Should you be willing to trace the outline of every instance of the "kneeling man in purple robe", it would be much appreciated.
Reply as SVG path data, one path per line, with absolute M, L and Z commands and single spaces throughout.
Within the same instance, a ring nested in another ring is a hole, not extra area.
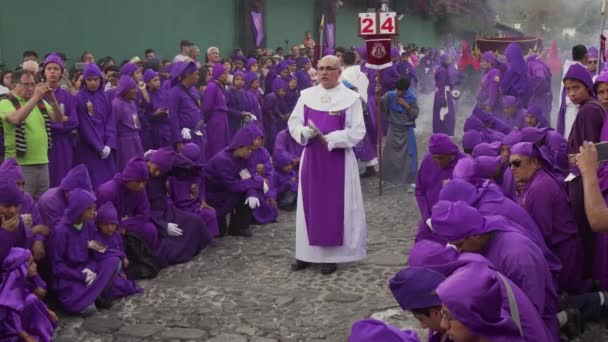
M 336 56 L 326 56 L 319 63 L 319 85 L 302 91 L 301 95 L 288 122 L 290 134 L 296 141 L 305 146 L 300 165 L 300 170 L 296 222 L 296 240 L 295 261 L 292 265 L 292 270 L 302 270 L 312 263 L 322 263 L 322 274 L 330 274 L 336 271 L 338 263 L 352 262 L 364 259 L 366 255 L 366 230 L 365 215 L 357 162 L 353 149 L 363 138 L 366 132 L 360 95 L 344 86 L 339 80 L 341 72 L 341 63 Z

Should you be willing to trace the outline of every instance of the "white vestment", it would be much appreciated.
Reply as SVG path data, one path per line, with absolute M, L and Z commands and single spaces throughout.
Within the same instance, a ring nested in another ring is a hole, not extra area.
M 338 263 L 358 261 L 366 258 L 366 242 L 367 234 L 364 208 L 357 161 L 352 148 L 363 139 L 366 133 L 361 102 L 359 94 L 350 90 L 340 83 L 336 88 L 326 89 L 320 85 L 303 90 L 299 99 L 289 119 L 288 124 L 290 135 L 303 146 L 308 142 L 302 135 L 302 130 L 305 126 L 304 117 L 304 110 L 305 106 L 314 110 L 335 112 L 345 110 L 345 129 L 332 132 L 326 135 L 329 150 L 340 148 L 345 149 L 344 237 L 342 246 L 331 247 L 311 246 L 309 242 L 302 197 L 301 182 L 298 191 L 296 222 L 296 245 L 295 258 L 302 261 L 316 263 Z M 306 147 L 301 158 L 300 166 L 302 166 L 306 157 Z

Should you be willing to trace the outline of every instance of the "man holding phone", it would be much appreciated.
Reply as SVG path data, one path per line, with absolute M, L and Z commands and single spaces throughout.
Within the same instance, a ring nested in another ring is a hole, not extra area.
M 15 158 L 23 170 L 26 181 L 26 190 L 37 200 L 49 187 L 49 150 L 52 146 L 51 123 L 63 123 L 63 114 L 52 90 L 47 83 L 35 83 L 34 75 L 26 70 L 17 70 L 12 75 L 12 81 L 14 89 L 6 98 L 0 101 L 0 116 L 4 133 L 5 158 Z

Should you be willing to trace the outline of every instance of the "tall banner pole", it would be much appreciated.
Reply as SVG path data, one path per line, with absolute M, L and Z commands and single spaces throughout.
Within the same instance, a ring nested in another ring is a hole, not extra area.
M 379 178 L 378 176 L 379 184 L 379 195 L 381 196 L 383 192 L 383 175 L 382 146 L 382 142 L 383 130 L 382 125 L 381 106 L 380 108 L 381 100 L 381 75 L 380 77 L 381 70 L 376 70 L 376 87 L 375 91 L 376 97 L 376 112 L 377 134 L 378 158 Z
M 323 45 L 325 28 L 325 16 L 326 15 L 322 14 L 319 31 L 320 32 L 319 43 L 319 59 L 317 60 L 321 60 L 323 57 L 324 49 Z

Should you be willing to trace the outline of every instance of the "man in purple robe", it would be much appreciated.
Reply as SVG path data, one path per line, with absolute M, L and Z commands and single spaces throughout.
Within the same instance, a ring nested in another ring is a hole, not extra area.
M 260 199 L 254 196 L 255 191 L 263 191 L 264 181 L 262 177 L 256 174 L 251 174 L 248 170 L 248 160 L 252 154 L 255 137 L 252 131 L 246 128 L 241 128 L 234 137 L 230 146 L 218 153 L 206 163 L 204 170 L 208 204 L 215 208 L 221 237 L 227 234 L 238 236 L 251 237 L 251 232 L 249 228 L 251 223 L 252 211 L 260 205 Z M 227 226 L 226 217 L 231 214 L 230 227 Z
M 202 112 L 206 122 L 207 144 L 205 152 L 207 159 L 211 159 L 215 154 L 221 151 L 230 144 L 230 134 L 228 120 L 228 108 L 226 102 L 225 90 L 224 87 L 227 82 L 228 76 L 228 71 L 220 64 L 215 64 L 213 68 L 212 77 L 212 82 L 209 83 L 204 93 Z
M 566 138 L 569 136 L 579 108 L 578 104 L 574 104 L 568 95 L 564 87 L 562 85 L 561 94 L 561 98 L 560 109 L 558 114 L 556 130 Z M 581 70 L 587 70 L 588 53 L 587 48 L 583 45 L 577 45 L 572 48 L 572 60 L 566 60 L 562 70 L 563 70 L 562 80 L 566 75 L 572 66 L 576 65 L 580 66 L 578 73 L 582 74 Z
M 273 188 L 275 188 L 278 207 L 282 210 L 292 211 L 295 210 L 297 202 L 298 181 L 298 177 L 296 169 L 296 163 L 287 151 L 279 150 L 275 150 L 272 158 L 275 171 Z
M 523 117 L 519 121 L 524 123 L 522 129 L 525 127 L 546 128 L 550 127 L 546 117 L 543 113 L 543 109 L 539 106 L 535 104 L 531 104 L 526 111 L 522 113 Z
M 532 143 L 522 142 L 511 147 L 510 164 L 516 182 L 519 188 L 516 194 L 518 202 L 527 211 L 537 224 L 549 249 L 558 256 L 563 266 L 559 279 L 559 287 L 570 294 L 580 294 L 583 290 L 581 265 L 583 252 L 578 230 L 573 217 L 565 190 L 561 182 L 545 170 L 546 161 L 542 158 L 541 152 Z
M 137 86 L 134 80 L 128 76 L 121 76 L 119 86 L 116 90 L 116 96 L 112 102 L 112 111 L 116 117 L 117 127 L 117 159 L 118 169 L 122 170 L 131 158 L 139 157 L 143 157 L 144 150 L 140 135 L 142 128 L 137 111 L 137 107 L 134 102 L 137 92 Z
M 519 43 L 510 43 L 504 52 L 508 63 L 508 67 L 501 80 L 501 94 L 504 96 L 515 96 L 520 107 L 527 107 L 529 99 L 528 69 L 521 50 Z
M 527 57 L 528 75 L 528 79 L 530 87 L 530 106 L 537 106 L 540 110 L 541 115 L 546 123 L 551 123 L 551 113 L 553 97 L 552 93 L 551 72 L 547 65 L 535 54 L 533 54 Z
M 519 129 L 523 128 L 524 122 L 522 122 L 522 118 L 524 117 L 525 113 L 521 108 L 519 103 L 517 97 L 509 95 L 502 96 L 502 120 L 510 127 L 515 129 Z
M 492 51 L 485 51 L 480 58 L 480 66 L 484 73 L 477 96 L 477 105 L 486 112 L 497 115 L 500 107 L 500 85 L 501 75 L 500 71 L 496 66 L 498 62 Z
M 388 126 L 387 117 L 381 117 L 381 121 L 377 123 L 377 114 L 380 109 L 377 106 L 376 93 L 378 89 L 381 97 L 386 92 L 396 89 L 396 83 L 400 76 L 396 69 L 394 67 L 390 67 L 380 70 L 371 69 L 364 65 L 359 69 L 366 76 L 369 81 L 367 89 L 368 94 L 367 98 L 368 112 L 369 119 L 371 120 L 370 125 L 374 127 L 370 132 L 369 138 L 372 143 L 377 142 L 378 130 L 378 125 L 381 125 L 382 136 L 385 136 L 388 130 Z
M 356 322 L 352 325 L 348 342 L 375 342 L 379 341 L 392 342 L 420 342 L 420 341 L 415 331 L 405 330 L 405 331 L 381 321 L 373 319 L 364 319 Z
M 29 193 L 25 192 L 25 177 L 20 167 L 15 159 L 11 158 L 4 161 L 0 166 L 0 177 L 10 182 L 14 182 L 19 188 L 23 196 L 19 212 L 20 218 L 23 224 L 26 240 L 25 248 L 31 249 L 35 260 L 41 260 L 46 256 L 45 241 L 49 231 L 47 226 L 42 223 L 42 219 L 33 199 Z
M 456 110 L 455 99 L 452 94 L 453 87 L 456 85 L 452 77 L 450 77 L 450 67 L 453 62 L 452 57 L 445 53 L 439 56 L 439 60 L 440 64 L 435 72 L 435 89 L 436 89 L 433 106 L 433 133 L 443 133 L 453 137 L 456 119 Z
M 172 131 L 171 117 L 169 113 L 168 102 L 168 91 L 161 86 L 160 74 L 151 69 L 145 71 L 143 79 L 147 86 L 147 91 L 151 100 L 145 110 L 145 114 L 149 122 L 152 136 L 152 149 L 158 149 L 164 147 L 171 146 L 175 143 Z
M 278 132 L 275 139 L 275 143 L 273 151 L 275 153 L 279 151 L 283 151 L 288 152 L 291 156 L 296 166 L 298 166 L 304 149 L 304 147 L 296 142 L 291 136 L 288 129 L 285 129 L 279 132 Z
M 234 73 L 233 82 L 233 86 L 228 89 L 226 93 L 226 98 L 228 109 L 228 117 L 231 139 L 237 131 L 246 124 L 257 119 L 253 113 L 260 104 L 256 104 L 257 100 L 252 97 L 244 88 L 245 76 L 246 75 L 239 71 Z
M 278 217 L 277 193 L 274 187 L 274 173 L 275 173 L 270 154 L 262 145 L 264 137 L 263 133 L 254 125 L 249 124 L 245 128 L 250 130 L 254 138 L 253 150 L 248 162 L 248 172 L 253 175 L 256 174 L 262 177 L 265 183 L 262 191 L 256 191 L 255 195 L 260 201 L 260 205 L 252 211 L 253 217 L 258 224 L 265 224 L 276 221 Z
M 416 75 L 416 72 L 414 67 L 410 61 L 410 54 L 407 50 L 401 54 L 399 61 L 396 63 L 395 68 L 399 74 L 401 78 L 408 78 L 411 80 L 412 88 L 415 89 L 418 83 L 418 79 Z
M 63 112 L 63 122 L 51 122 L 51 131 L 53 140 L 53 144 L 49 152 L 49 187 L 54 187 L 58 185 L 62 178 L 72 167 L 74 163 L 74 151 L 77 134 L 78 122 L 78 118 L 76 111 L 75 99 L 70 92 L 62 88 L 59 83 L 64 71 L 63 61 L 56 54 L 51 54 L 45 60 L 41 71 L 45 81 L 53 91 L 57 100 L 59 107 Z
M 308 72 L 312 65 L 310 59 L 307 57 L 298 57 L 296 61 L 297 69 L 295 76 L 297 80 L 298 90 L 301 91 L 310 87 L 312 87 L 312 80 Z
M 600 142 L 602 129 L 605 117 L 605 112 L 600 102 L 596 100 L 593 88 L 593 83 L 590 75 L 586 68 L 581 65 L 574 64 L 569 69 L 564 78 L 564 89 L 572 103 L 579 106 L 578 111 L 568 138 L 567 152 L 569 155 L 578 153 L 580 148 L 585 141 L 595 143 Z M 576 177 L 568 182 L 567 188 L 575 222 L 579 229 L 579 233 L 583 243 L 584 261 L 583 265 L 584 277 L 590 275 L 592 262 L 594 258 L 594 236 L 589 225 L 584 208 L 584 199 L 583 186 L 581 177 Z M 570 170 L 573 175 L 578 175 L 578 170 L 572 165 Z
M 480 253 L 485 257 L 495 266 L 497 271 L 503 274 L 520 287 L 537 309 L 545 323 L 557 340 L 558 323 L 556 315 L 558 311 L 558 300 L 551 273 L 541 250 L 534 242 L 526 237 L 505 219 L 498 216 L 482 216 L 478 210 L 461 201 L 454 202 L 440 201 L 433 207 L 432 218 L 430 224 L 435 234 L 456 247 L 462 252 Z
M 480 132 L 474 130 L 470 130 L 463 133 L 462 142 L 463 152 L 468 155 L 471 155 L 476 146 L 483 144 L 488 144 L 484 142 Z
M 11 248 L 6 257 L 0 261 L 0 338 L 4 341 L 29 341 L 51 342 L 58 322 L 58 316 L 46 306 L 42 299 L 38 297 L 38 292 L 31 291 L 31 284 L 38 282 L 44 284 L 37 272 L 37 266 L 29 250 L 18 248 Z M 43 288 L 38 288 L 46 293 L 45 284 Z
M 93 314 L 99 308 L 111 308 L 111 301 L 104 297 L 114 278 L 120 269 L 121 261 L 118 257 L 109 257 L 103 260 L 94 260 L 89 249 L 97 249 L 102 250 L 103 246 L 93 244 L 95 208 L 96 197 L 91 193 L 82 189 L 76 189 L 70 192 L 67 208 L 62 218 L 51 234 L 49 244 L 52 273 L 50 285 L 63 310 L 71 314 L 76 314 L 86 316 Z
M 78 188 L 90 191 L 92 191 L 92 186 L 87 169 L 82 163 L 69 171 L 58 186 L 50 189 L 42 195 L 37 204 L 38 209 L 42 219 L 42 222 L 52 231 L 63 215 L 68 205 L 68 193 Z
M 453 143 L 447 135 L 443 134 L 433 134 L 429 139 L 429 153 L 424 157 L 419 170 L 415 189 L 416 199 L 420 213 L 421 219 L 419 223 L 418 232 L 416 236 L 416 241 L 427 239 L 438 241 L 443 241 L 427 227 L 425 222 L 431 215 L 431 209 L 438 200 L 440 191 L 444 183 L 451 178 L 453 169 L 460 158 L 465 157 L 458 149 L 457 145 Z
M 140 125 L 140 129 L 139 133 L 142 144 L 145 150 L 151 148 L 151 142 L 152 140 L 149 121 L 145 114 L 146 109 L 150 103 L 150 99 L 149 94 L 143 81 L 143 74 L 141 66 L 142 65 L 131 62 L 123 65 L 120 70 L 121 79 L 124 76 L 131 78 L 136 83 L 136 94 L 133 100 L 137 110 L 137 114 Z M 116 89 L 114 89 L 109 93 L 112 100 L 117 96 Z
M 266 147 L 270 150 L 273 148 L 276 136 L 279 131 L 286 129 L 288 120 L 291 113 L 288 109 L 286 94 L 288 89 L 288 83 L 280 78 L 276 78 L 273 84 L 272 92 L 264 97 L 262 109 L 264 118 L 264 128 L 266 140 Z
M 301 270 L 313 263 L 321 263 L 321 274 L 331 274 L 337 270 L 337 263 L 352 262 L 366 258 L 366 224 L 357 161 L 352 149 L 364 138 L 366 132 L 360 95 L 344 86 L 339 80 L 341 73 L 341 62 L 336 56 L 326 56 L 319 63 L 319 85 L 303 91 L 289 120 L 288 125 L 291 136 L 305 147 L 300 165 L 300 180 L 296 219 L 295 261 L 292 265 L 292 270 Z
M 419 322 L 423 329 L 429 329 L 429 337 L 428 342 L 452 342 L 445 334 L 446 330 L 441 327 L 441 302 L 435 291 L 438 285 L 446 279 L 446 276 L 436 271 L 427 268 L 419 267 L 410 267 L 397 272 L 389 281 L 389 287 L 393 296 L 400 306 L 405 311 L 410 311 Z M 453 250 L 457 255 L 457 250 Z
M 95 63 L 88 63 L 85 68 L 83 75 L 84 84 L 76 95 L 76 109 L 78 117 L 78 126 L 80 141 L 76 146 L 75 158 L 78 163 L 83 163 L 88 169 L 96 171 L 91 175 L 91 183 L 95 188 L 112 178 L 116 171 L 115 155 L 116 151 L 116 117 L 112 110 L 110 98 L 104 93 L 103 81 L 105 77 Z
M 193 62 L 177 62 L 172 69 L 172 76 L 168 102 L 169 110 L 169 115 L 172 125 L 172 140 L 174 145 L 179 149 L 182 143 L 192 142 L 197 144 L 201 148 L 202 158 L 205 159 L 205 150 L 204 121 L 201 114 L 199 94 L 195 86 L 199 79 L 196 64 Z M 225 133 L 227 134 L 227 123 L 226 121 Z M 206 92 L 210 89 L 208 85 Z

